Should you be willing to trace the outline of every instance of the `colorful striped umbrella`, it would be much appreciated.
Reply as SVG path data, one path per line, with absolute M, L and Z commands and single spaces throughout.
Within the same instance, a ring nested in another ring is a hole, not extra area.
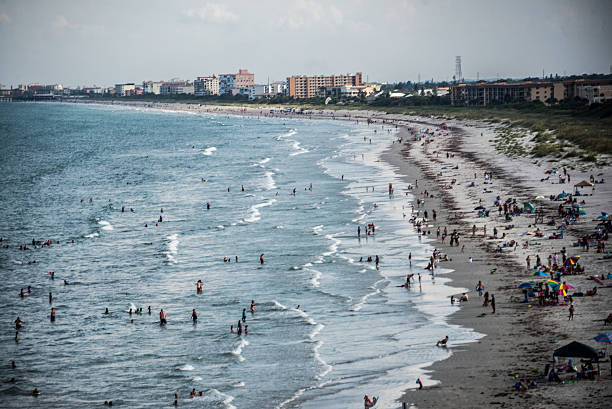
M 605 343 L 612 343 L 612 334 L 608 333 L 601 333 L 594 337 L 594 339 L 596 342 Z

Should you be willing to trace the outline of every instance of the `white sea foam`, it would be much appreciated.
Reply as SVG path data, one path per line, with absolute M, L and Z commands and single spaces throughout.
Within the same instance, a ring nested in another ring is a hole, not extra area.
M 210 147 L 206 149 L 202 152 L 203 155 L 208 156 L 212 155 L 215 150 L 216 152 L 217 148 L 215 147 Z
M 272 159 L 268 157 L 258 162 L 258 164 L 263 165 L 267 163 Z
M 203 378 L 199 376 L 195 376 L 192 380 L 195 382 L 198 382 L 203 380 Z
M 292 147 L 297 151 L 292 153 L 291 152 L 290 156 L 294 156 L 302 154 L 309 152 L 309 150 L 302 147 L 299 141 L 294 141 Z
M 102 226 L 101 229 L 104 230 L 109 231 L 114 230 L 113 226 L 110 223 L 110 222 L 102 220 L 97 223 Z
M 184 371 L 190 371 L 194 370 L 194 368 L 193 366 L 189 364 L 186 364 L 179 368 L 178 368 L 179 370 Z
M 268 190 L 272 190 L 277 189 L 277 186 L 273 177 L 275 173 L 270 171 L 266 171 L 264 175 L 264 187 Z
M 173 263 L 177 263 L 176 257 L 178 254 L 178 247 L 179 243 L 178 234 L 172 234 L 165 238 L 168 240 L 166 244 L 167 248 L 165 254 L 169 262 Z
M 297 130 L 295 129 L 291 129 L 290 131 L 284 134 L 282 134 L 276 137 L 277 140 L 280 140 L 286 137 L 290 137 L 296 134 L 297 132 Z
M 320 285 L 320 281 L 319 281 L 322 275 L 323 274 L 319 271 L 314 269 L 308 268 L 306 270 L 313 272 L 314 274 L 310 281 L 313 287 L 318 288 Z
M 216 228 L 220 230 L 225 228 L 225 226 L 221 225 L 217 225 Z
M 240 342 L 235 347 L 232 351 L 231 353 L 236 356 L 237 356 L 240 362 L 244 361 L 246 359 L 241 355 L 242 351 L 245 346 L 249 345 L 249 343 L 246 339 L 242 338 L 241 338 Z
M 329 247 L 329 251 L 322 253 L 322 256 L 329 256 L 336 253 L 339 245 L 339 244 L 343 242 L 335 237 L 344 233 L 336 233 L 334 234 L 329 234 L 325 235 L 326 238 L 333 241 L 333 242 Z
M 317 226 L 312 227 L 313 233 L 318 235 L 323 229 L 324 225 L 317 225 Z
M 84 236 L 86 238 L 90 238 L 97 237 L 100 235 L 96 232 L 95 232 L 88 234 Z
M 236 407 L 230 403 L 234 400 L 234 397 L 230 395 L 221 392 L 214 388 L 211 388 L 208 394 L 205 395 L 201 400 L 208 401 L 217 402 L 222 402 L 226 409 L 236 409 Z M 200 400 L 200 398 L 196 397 L 196 399 Z
M 324 367 L 323 371 L 317 375 L 316 379 L 320 379 L 327 375 L 331 371 L 333 367 L 327 363 L 327 362 L 322 359 L 319 353 L 319 350 L 323 343 L 322 341 L 318 341 L 316 346 L 314 348 L 314 356 L 317 361 Z
M 250 214 L 248 217 L 244 219 L 245 222 L 249 222 L 249 223 L 258 221 L 261 219 L 261 215 L 259 209 L 263 207 L 269 206 L 276 202 L 276 199 L 272 199 L 265 202 L 261 203 L 251 206 L 249 210 Z

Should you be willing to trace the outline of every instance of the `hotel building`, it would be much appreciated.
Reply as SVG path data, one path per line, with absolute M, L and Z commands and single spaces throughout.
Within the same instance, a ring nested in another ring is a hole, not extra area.
M 327 76 L 292 76 L 287 78 L 288 94 L 289 96 L 297 99 L 318 97 L 321 88 L 336 87 L 347 85 L 352 86 L 358 86 L 362 85 L 362 72 L 358 72 L 355 74 L 337 75 Z

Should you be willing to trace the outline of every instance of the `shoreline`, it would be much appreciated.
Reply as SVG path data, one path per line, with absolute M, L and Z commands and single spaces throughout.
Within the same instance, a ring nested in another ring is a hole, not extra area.
M 447 253 L 454 260 L 443 266 L 455 270 L 447 276 L 452 280 L 447 286 L 472 289 L 480 279 L 484 282 L 486 290 L 495 293 L 497 300 L 497 310 L 494 317 L 490 308 L 482 308 L 482 302 L 473 290 L 470 294 L 470 302 L 464 303 L 448 319 L 449 323 L 472 329 L 485 336 L 475 342 L 453 347 L 452 338 L 449 343 L 452 353 L 450 357 L 425 367 L 429 377 L 440 382 L 419 391 L 409 388 L 400 401 L 421 407 L 482 407 L 494 405 L 505 407 L 545 407 L 543 400 L 563 398 L 569 407 L 579 407 L 582 399 L 589 395 L 590 402 L 605 404 L 607 398 L 601 394 L 607 382 L 584 382 L 562 389 L 549 385 L 518 395 L 512 388 L 515 376 L 535 377 L 533 370 L 542 371 L 545 363 L 549 362 L 553 350 L 575 339 L 593 345 L 590 339 L 582 334 L 593 317 L 602 318 L 606 308 L 605 303 L 601 298 L 595 307 L 581 303 L 592 299 L 580 299 L 576 311 L 586 316 L 580 329 L 570 330 L 564 326 L 567 308 L 556 307 L 546 311 L 545 317 L 529 304 L 510 302 L 511 295 L 520 295 L 515 283 L 530 280 L 521 258 L 526 252 L 515 254 L 496 253 L 491 251 L 499 242 L 480 237 L 482 223 L 478 223 L 467 213 L 473 209 L 470 200 L 490 200 L 490 195 L 459 192 L 460 181 L 453 191 L 439 188 L 451 177 L 467 177 L 464 168 L 472 166 L 474 171 L 494 171 L 496 188 L 499 180 L 499 189 L 506 194 L 529 198 L 537 187 L 512 173 L 513 160 L 501 155 L 495 158 L 489 157 L 466 143 L 471 137 L 468 127 L 455 123 L 450 128 L 453 137 L 434 142 L 442 152 L 453 151 L 457 157 L 456 162 L 440 160 L 428 150 L 429 144 L 412 141 L 408 144 L 393 143 L 380 157 L 394 167 L 406 183 L 414 183 L 415 178 L 419 180 L 418 191 L 427 190 L 436 197 L 427 199 L 425 209 L 437 209 L 439 224 L 461 231 L 461 245 L 465 247 L 463 254 L 460 248 L 434 242 L 430 243 Z M 349 111 L 320 112 L 308 115 L 270 115 L 260 108 L 225 106 L 187 106 L 190 104 L 105 104 L 101 105 L 144 106 L 148 108 L 227 115 L 258 116 L 293 119 L 364 120 L 371 117 L 376 123 L 396 124 L 401 132 L 397 136 L 407 139 L 415 128 L 424 127 L 439 129 L 435 119 L 420 120 L 402 115 L 389 115 L 379 112 Z M 589 227 L 582 223 L 567 230 L 565 240 L 552 240 L 542 252 L 543 257 L 562 243 L 567 246 Z M 456 163 L 460 169 L 437 172 L 447 164 Z M 478 236 L 472 239 L 469 232 L 472 223 L 478 225 Z M 576 286 L 579 277 L 583 288 L 584 275 L 569 277 L 568 281 Z M 557 203 L 544 202 L 540 205 L 549 213 Z M 606 197 L 593 208 L 599 209 L 605 207 Z M 610 270 L 601 263 L 596 263 L 606 274 Z M 532 223 L 524 222 L 519 227 L 530 228 Z M 467 257 L 473 257 L 473 263 L 466 262 Z M 489 224 L 489 234 L 495 222 Z M 406 380 L 408 386 L 416 380 Z M 526 221 L 518 217 L 516 223 Z M 490 274 L 490 270 L 496 268 L 495 274 Z M 414 190 L 415 199 L 420 198 Z

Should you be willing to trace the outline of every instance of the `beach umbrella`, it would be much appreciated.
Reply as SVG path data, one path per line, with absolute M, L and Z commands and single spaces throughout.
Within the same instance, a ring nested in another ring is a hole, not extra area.
M 539 195 L 534 199 L 545 199 L 545 196 Z
M 556 281 L 551 279 L 552 280 L 548 280 L 548 284 L 552 287 L 556 287 L 560 285 L 560 283 Z
M 589 182 L 585 180 L 582 181 L 574 185 L 574 187 L 590 187 L 594 186 L 594 184 Z
M 548 275 L 548 274 L 543 272 L 537 271 L 531 274 L 532 276 L 541 277 L 547 277 Z
M 612 343 L 612 334 L 608 333 L 601 333 L 594 337 L 594 340 L 597 342 L 604 343 L 608 343 L 608 344 Z
M 608 213 L 604 212 L 601 212 L 601 216 L 598 216 L 597 219 L 600 220 L 606 220 L 609 216 L 608 217 Z
M 536 284 L 531 282 L 523 282 L 525 283 L 521 283 L 518 287 L 519 289 L 526 288 L 531 288 L 536 286 Z
M 475 210 L 483 210 L 487 209 L 483 206 L 479 206 L 475 208 L 473 209 Z

